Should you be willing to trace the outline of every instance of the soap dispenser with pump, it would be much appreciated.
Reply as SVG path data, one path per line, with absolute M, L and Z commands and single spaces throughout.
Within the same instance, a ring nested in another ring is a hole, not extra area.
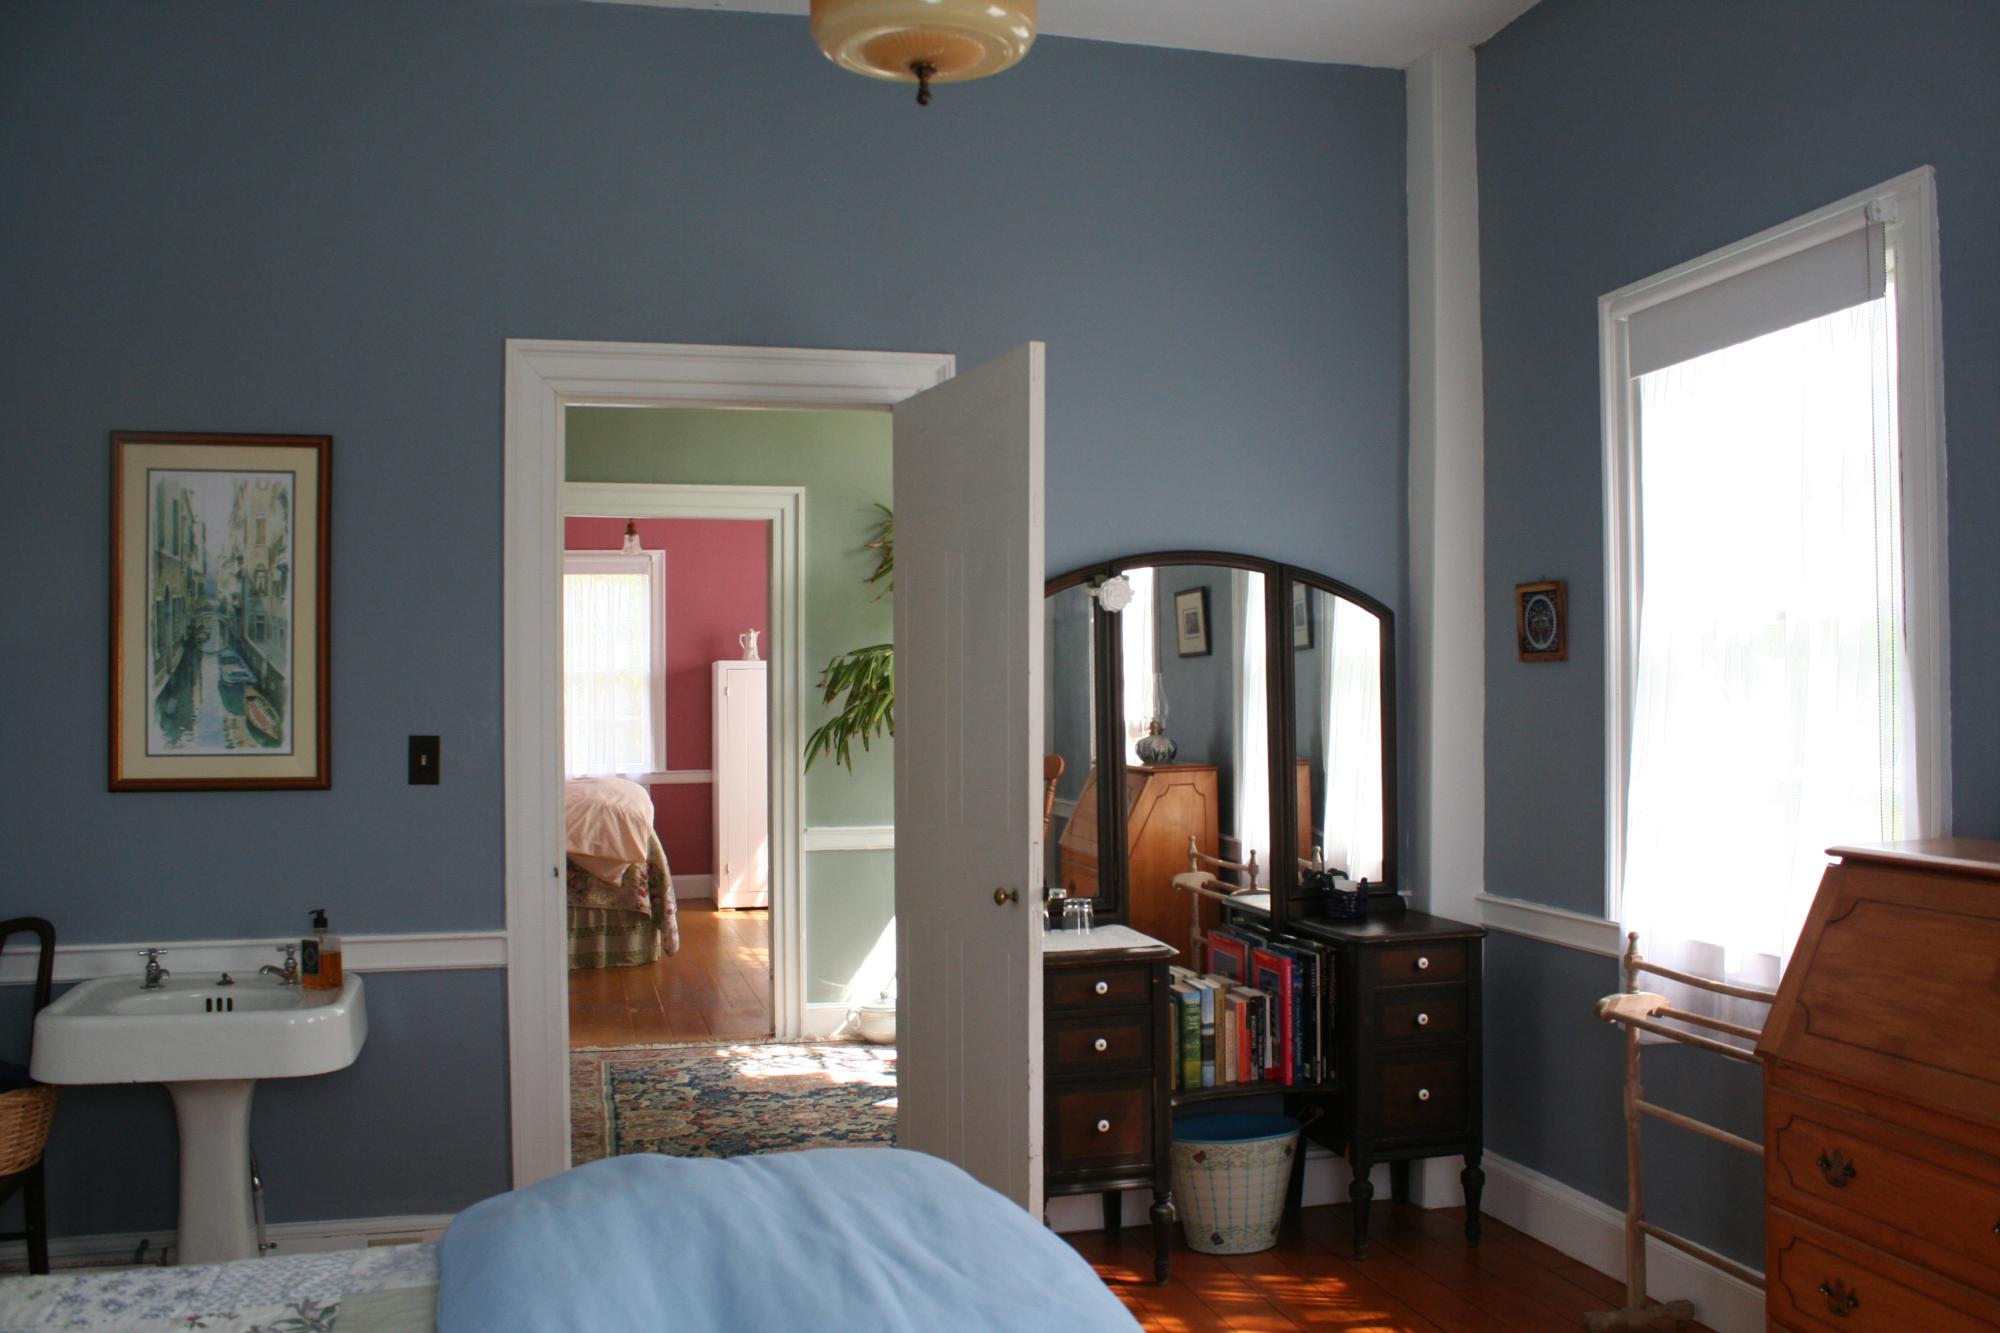
M 343 985 L 342 966 L 342 944 L 339 936 L 330 932 L 326 909 L 312 910 L 312 933 L 300 940 L 299 983 L 306 990 L 337 990 Z

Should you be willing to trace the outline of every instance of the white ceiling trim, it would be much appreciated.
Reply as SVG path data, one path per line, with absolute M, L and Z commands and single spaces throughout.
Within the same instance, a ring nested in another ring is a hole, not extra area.
M 1537 0 L 1224 0 L 1041 0 L 1041 33 L 1049 35 L 1309 62 L 1404 68 L 1429 51 L 1481 43 L 1528 9 Z M 598 0 L 602 2 L 805 16 L 809 0 Z

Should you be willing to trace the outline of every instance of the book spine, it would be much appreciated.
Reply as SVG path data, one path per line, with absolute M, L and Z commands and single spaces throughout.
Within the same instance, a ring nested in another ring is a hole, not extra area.
M 1288 1086 L 1297 1083 L 1297 1043 L 1298 993 L 1295 969 L 1288 959 L 1280 967 L 1281 1030 L 1283 1041 L 1281 1064 L 1281 1083 Z
M 1238 1074 L 1238 1082 L 1245 1083 L 1252 1081 L 1250 1052 L 1251 1048 L 1249 1025 L 1249 1003 L 1247 998 L 1239 996 L 1236 1005 L 1236 1015 L 1239 1059 Z
M 1201 1087 L 1201 1065 L 1200 1054 L 1201 1042 L 1199 997 L 1195 989 L 1185 983 L 1176 989 L 1180 1058 L 1180 1084 L 1183 1089 L 1192 1090 Z
M 1214 1087 L 1216 1083 L 1216 989 L 1212 987 L 1202 987 L 1202 1087 Z
M 1216 1017 L 1216 1024 L 1220 1030 L 1216 1035 L 1222 1039 L 1222 1069 L 1216 1073 L 1216 1084 L 1231 1085 L 1236 1082 L 1236 996 L 1224 995 L 1220 1000 L 1220 1012 Z

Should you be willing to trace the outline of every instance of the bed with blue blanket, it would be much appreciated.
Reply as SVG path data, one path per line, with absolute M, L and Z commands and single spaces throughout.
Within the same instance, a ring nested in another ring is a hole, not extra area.
M 718 1159 L 635 1155 L 606 1159 L 471 1207 L 457 1217 L 437 1245 L 247 1261 L 230 1265 L 0 1280 L 0 1330 L 89 1329 L 329 1330 L 333 1333 L 485 1333 L 636 1329 L 1000 1333 L 1128 1333 L 1138 1325 L 1073 1249 L 1008 1200 L 941 1160 L 905 1150 L 849 1148 Z

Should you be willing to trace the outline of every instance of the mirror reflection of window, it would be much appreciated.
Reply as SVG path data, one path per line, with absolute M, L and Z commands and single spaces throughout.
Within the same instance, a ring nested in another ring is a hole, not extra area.
M 1045 883 L 1085 897 L 1096 890 L 1094 848 L 1095 810 L 1091 810 L 1083 826 L 1072 830 L 1080 799 L 1092 777 L 1096 724 L 1094 678 L 1093 602 L 1086 587 L 1077 585 L 1045 599 L 1045 739 L 1043 777 L 1044 855 Z M 1065 866 L 1064 843 L 1074 844 L 1087 833 L 1093 844 L 1088 873 L 1082 873 L 1083 862 L 1073 856 Z
M 1125 715 L 1126 759 L 1128 763 L 1143 763 L 1138 744 L 1149 734 L 1162 702 L 1159 678 L 1159 652 L 1156 642 L 1159 620 L 1156 610 L 1154 570 L 1140 567 L 1123 572 L 1132 589 L 1132 600 L 1120 614 L 1121 681 Z
M 1324 867 L 1379 884 L 1383 877 L 1384 844 L 1381 622 L 1378 616 L 1358 604 L 1318 588 L 1298 584 L 1293 602 L 1290 640 L 1295 656 L 1297 751 L 1309 771 L 1310 800 L 1303 812 L 1302 856 L 1309 859 L 1316 847 Z
M 1135 868 L 1157 846 L 1159 864 L 1167 875 L 1187 870 L 1189 837 L 1202 853 L 1242 864 L 1255 858 L 1258 874 L 1234 870 L 1218 876 L 1240 887 L 1268 887 L 1271 836 L 1264 573 L 1220 566 L 1181 565 L 1124 570 L 1134 587 L 1135 603 L 1121 614 L 1120 636 L 1128 762 L 1151 778 L 1135 782 L 1130 834 Z

